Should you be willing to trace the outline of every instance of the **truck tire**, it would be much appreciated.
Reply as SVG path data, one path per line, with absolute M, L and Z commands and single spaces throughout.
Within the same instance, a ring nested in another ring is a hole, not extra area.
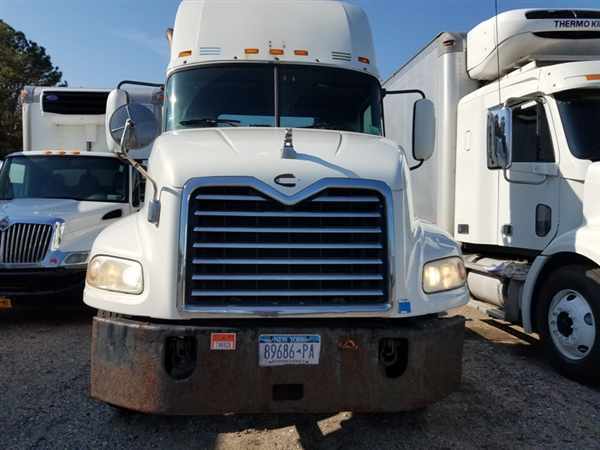
M 546 280 L 540 294 L 536 315 L 539 333 L 546 353 L 550 361 L 560 372 L 573 379 L 586 382 L 600 382 L 600 268 L 580 265 L 570 265 L 553 272 Z

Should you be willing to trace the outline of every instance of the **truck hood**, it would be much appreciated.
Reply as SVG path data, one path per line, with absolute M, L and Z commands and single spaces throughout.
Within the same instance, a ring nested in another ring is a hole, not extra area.
M 355 133 L 321 130 L 293 129 L 293 141 L 296 157 L 291 159 L 281 158 L 286 130 L 279 128 L 212 128 L 207 129 L 182 130 L 165 133 L 155 141 L 150 162 L 150 168 L 159 185 L 180 188 L 191 178 L 211 176 L 251 176 L 260 180 L 287 195 L 293 195 L 322 178 L 357 178 L 383 181 L 396 191 L 404 187 L 402 160 L 402 153 L 395 143 L 382 137 Z M 296 180 L 296 187 L 283 187 L 275 183 L 273 179 L 284 174 L 292 174 Z
M 106 226 L 115 220 L 102 220 L 103 215 L 116 210 L 121 210 L 123 216 L 127 214 L 128 204 L 116 203 L 91 202 L 62 199 L 27 198 L 0 201 L 0 221 L 6 218 L 12 223 L 18 222 L 23 223 L 52 223 L 58 221 L 64 221 L 63 239 L 61 249 L 70 251 L 89 250 L 92 242 L 96 235 Z

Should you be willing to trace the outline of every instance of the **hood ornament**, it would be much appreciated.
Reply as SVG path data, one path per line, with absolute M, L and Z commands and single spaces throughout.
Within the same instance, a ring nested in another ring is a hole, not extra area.
M 10 222 L 8 217 L 3 217 L 5 218 L 0 219 L 0 232 L 3 232 L 7 230 L 10 226 Z
M 287 127 L 285 136 L 282 150 L 281 155 L 281 159 L 296 159 L 297 155 L 293 145 L 293 130 Z

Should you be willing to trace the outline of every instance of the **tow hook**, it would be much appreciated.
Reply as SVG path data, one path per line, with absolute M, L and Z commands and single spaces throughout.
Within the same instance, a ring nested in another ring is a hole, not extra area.
M 176 380 L 182 380 L 190 377 L 196 368 L 197 352 L 197 344 L 194 336 L 173 336 L 167 338 L 165 344 L 165 369 L 170 376 Z
M 385 338 L 380 340 L 379 347 L 379 362 L 388 378 L 398 378 L 405 372 L 408 362 L 408 342 L 404 339 L 399 339 Z

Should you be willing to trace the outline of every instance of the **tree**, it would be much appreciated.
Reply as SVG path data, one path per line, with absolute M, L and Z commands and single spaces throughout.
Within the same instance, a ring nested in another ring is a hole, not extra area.
M 17 31 L 0 19 L 0 159 L 9 151 L 22 149 L 22 123 L 20 99 L 20 94 L 25 85 L 54 86 L 61 82 L 62 74 L 58 67 L 53 66 L 50 56 L 46 52 L 45 48 L 26 38 L 25 34 Z M 61 85 L 66 86 L 66 82 Z

